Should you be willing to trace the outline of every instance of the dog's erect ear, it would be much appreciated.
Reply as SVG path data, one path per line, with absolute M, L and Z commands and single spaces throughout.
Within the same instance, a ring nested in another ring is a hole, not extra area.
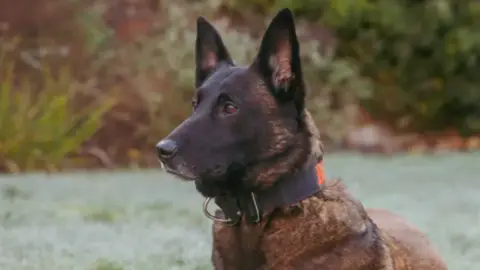
M 299 45 L 295 29 L 294 21 L 292 13 L 289 9 L 283 9 L 273 18 L 264 35 L 259 52 L 252 66 L 257 69 L 264 78 L 273 95 L 282 101 L 294 101 L 299 109 L 303 109 L 305 92 L 299 52 Z
M 203 17 L 199 17 L 197 21 L 196 55 L 195 57 L 196 63 L 196 87 L 198 88 L 213 71 L 217 68 L 220 63 L 225 63 L 233 66 L 233 62 L 219 34 L 213 26 Z

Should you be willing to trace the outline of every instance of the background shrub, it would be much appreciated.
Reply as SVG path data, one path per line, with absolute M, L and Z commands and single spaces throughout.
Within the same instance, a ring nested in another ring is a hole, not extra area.
M 77 110 L 72 101 L 80 93 L 81 87 L 72 77 L 68 69 L 61 70 L 58 76 L 54 76 L 46 69 L 43 74 L 41 82 L 24 77 L 15 76 L 13 72 L 14 66 L 12 62 L 2 61 L 0 66 L 0 166 L 4 171 L 15 172 L 42 169 L 57 170 L 65 166 L 80 166 L 70 156 L 74 153 L 78 153 L 83 143 L 93 136 L 100 126 L 103 114 L 111 108 L 112 101 L 106 98 L 102 104 L 87 103 Z M 4 57 L 0 52 L 0 60 Z
M 480 2 L 473 0 L 458 1 L 450 0 L 403 1 L 388 0 L 360 1 L 338 0 L 334 1 L 314 0 L 228 0 L 228 4 L 232 9 L 249 8 L 265 13 L 270 13 L 281 7 L 291 7 L 299 17 L 304 17 L 315 23 L 321 23 L 335 30 L 336 35 L 339 39 L 337 57 L 343 59 L 353 59 L 358 65 L 362 75 L 372 79 L 374 83 L 373 95 L 367 99 L 363 99 L 363 104 L 378 120 L 385 120 L 398 130 L 423 131 L 437 131 L 452 127 L 467 135 L 480 132 L 480 94 L 479 85 L 480 79 L 477 75 L 480 71 L 479 57 L 480 53 Z

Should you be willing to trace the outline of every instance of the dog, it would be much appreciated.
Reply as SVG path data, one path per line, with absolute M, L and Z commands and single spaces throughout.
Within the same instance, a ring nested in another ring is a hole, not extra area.
M 400 217 L 382 209 L 366 209 L 348 191 L 338 179 L 319 184 L 315 168 L 323 158 L 323 152 L 317 129 L 305 106 L 306 94 L 298 43 L 293 16 L 289 9 L 282 9 L 274 17 L 265 32 L 257 55 L 251 65 L 244 67 L 236 66 L 216 29 L 203 16 L 197 19 L 195 94 L 192 103 L 193 113 L 156 146 L 157 155 L 166 171 L 183 179 L 193 181 L 198 192 L 206 198 L 204 209 L 205 215 L 214 220 L 212 260 L 214 269 L 239 270 L 275 269 L 386 270 L 447 270 L 446 264 L 424 234 Z M 207 207 L 212 199 L 220 209 L 211 215 Z

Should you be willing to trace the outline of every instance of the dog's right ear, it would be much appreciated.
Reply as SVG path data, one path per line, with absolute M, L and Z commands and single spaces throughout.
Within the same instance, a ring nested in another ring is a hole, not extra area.
M 196 57 L 195 55 L 196 65 L 196 88 L 200 87 L 203 83 L 220 64 L 224 63 L 230 65 L 234 65 L 233 61 L 230 56 L 218 32 L 204 17 L 199 17 L 197 20 Z

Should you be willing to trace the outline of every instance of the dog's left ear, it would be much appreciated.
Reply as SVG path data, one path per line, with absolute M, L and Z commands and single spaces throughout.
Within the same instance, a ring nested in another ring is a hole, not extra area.
M 203 82 L 207 79 L 220 64 L 234 65 L 233 61 L 230 56 L 218 32 L 204 17 L 199 17 L 197 20 L 197 26 L 196 51 L 195 59 L 196 63 L 196 88 L 200 87 Z
M 288 9 L 283 9 L 277 13 L 268 27 L 263 37 L 259 52 L 252 66 L 258 70 L 265 80 L 273 95 L 279 100 L 285 102 L 293 101 L 301 112 L 304 105 L 305 92 L 300 59 L 299 44 L 296 33 L 293 16 L 292 12 Z

